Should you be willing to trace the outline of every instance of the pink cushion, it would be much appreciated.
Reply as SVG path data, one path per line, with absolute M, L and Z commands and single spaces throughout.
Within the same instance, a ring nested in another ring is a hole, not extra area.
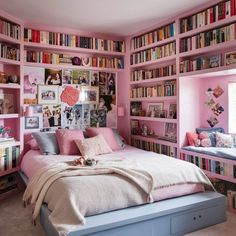
M 118 142 L 117 142 L 113 132 L 111 128 L 106 127 L 102 127 L 100 128 L 88 128 L 87 127 L 86 132 L 89 137 L 94 137 L 100 134 L 102 135 L 109 146 L 113 151 L 121 150 L 121 148 Z
M 80 154 L 79 150 L 77 146 L 74 141 L 75 140 L 80 140 L 84 139 L 83 131 L 82 131 L 78 129 L 71 130 L 67 129 L 58 129 L 60 130 L 56 130 L 56 135 L 59 146 L 60 152 L 60 154 L 65 155 L 76 155 Z
M 188 142 L 190 146 L 195 146 L 196 141 L 198 138 L 198 134 L 196 133 L 187 132 L 186 134 Z
M 27 146 L 28 144 L 30 148 L 32 150 L 39 150 L 39 147 L 37 141 L 36 142 L 35 138 L 32 137 L 32 138 L 26 142 Z

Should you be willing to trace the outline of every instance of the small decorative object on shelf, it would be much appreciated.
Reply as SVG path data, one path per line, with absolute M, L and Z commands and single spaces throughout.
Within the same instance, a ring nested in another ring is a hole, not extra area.
M 229 52 L 225 53 L 225 65 L 229 65 L 234 64 L 236 63 L 236 51 L 231 51 L 233 52 Z
M 8 78 L 7 82 L 10 83 L 19 83 L 19 76 L 15 75 L 8 75 Z
M 11 138 L 12 130 L 12 128 L 8 126 L 2 126 L 1 124 L 0 129 L 0 143 L 2 140 L 6 140 L 10 138 Z
M 142 134 L 143 136 L 147 136 L 148 134 L 148 126 L 144 124 L 143 123 L 141 130 L 142 130 Z
M 140 114 L 142 110 L 142 103 L 140 102 L 131 102 L 130 107 L 130 112 L 131 116 L 140 116 Z
M 2 72 L 0 72 L 0 83 L 5 83 L 3 84 L 7 83 L 8 79 L 8 75 L 6 73 Z

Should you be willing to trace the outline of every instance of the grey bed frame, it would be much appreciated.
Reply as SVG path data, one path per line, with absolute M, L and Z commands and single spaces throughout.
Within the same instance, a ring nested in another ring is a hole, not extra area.
M 86 217 L 86 224 L 78 227 L 77 231 L 72 231 L 67 235 L 72 236 L 168 236 L 172 235 L 179 236 L 213 225 L 226 221 L 226 197 L 216 192 L 210 191 L 206 191 L 206 192 L 193 194 L 175 198 L 169 199 L 154 203 L 114 211 L 93 216 Z M 50 222 L 49 217 L 50 211 L 45 203 L 41 208 L 40 217 L 40 221 L 45 231 L 46 235 L 51 236 L 58 236 L 57 232 Z M 23 173 L 19 173 L 27 185 L 28 180 L 27 178 Z

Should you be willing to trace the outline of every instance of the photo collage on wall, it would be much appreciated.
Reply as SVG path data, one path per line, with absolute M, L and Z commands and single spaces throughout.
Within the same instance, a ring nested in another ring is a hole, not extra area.
M 39 68 L 35 67 L 24 67 L 24 101 L 25 109 L 28 105 L 33 107 L 33 117 L 26 117 L 25 122 L 25 129 L 37 129 L 48 130 L 55 129 L 60 127 L 65 128 L 78 128 L 83 130 L 87 127 L 106 127 L 117 128 L 116 91 L 116 73 L 112 73 L 72 69 L 66 69 L 60 70 Z
M 224 112 L 224 108 L 215 100 L 218 99 L 224 92 L 224 90 L 218 85 L 216 88 L 212 89 L 213 88 L 208 88 L 207 93 L 206 91 L 207 96 L 207 100 L 205 103 L 211 111 L 214 114 L 211 114 L 209 118 L 207 119 L 207 123 L 211 126 L 209 127 L 213 127 L 219 123 L 219 122 L 218 118 L 220 114 Z

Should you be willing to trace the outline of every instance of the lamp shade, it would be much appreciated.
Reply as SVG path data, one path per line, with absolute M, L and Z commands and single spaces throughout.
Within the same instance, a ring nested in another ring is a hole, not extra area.
M 32 106 L 28 106 L 26 107 L 25 116 L 29 117 L 33 116 L 34 112 L 33 111 L 33 107 Z
M 125 110 L 123 106 L 118 106 L 118 113 L 117 111 L 118 117 L 124 117 L 125 115 Z

